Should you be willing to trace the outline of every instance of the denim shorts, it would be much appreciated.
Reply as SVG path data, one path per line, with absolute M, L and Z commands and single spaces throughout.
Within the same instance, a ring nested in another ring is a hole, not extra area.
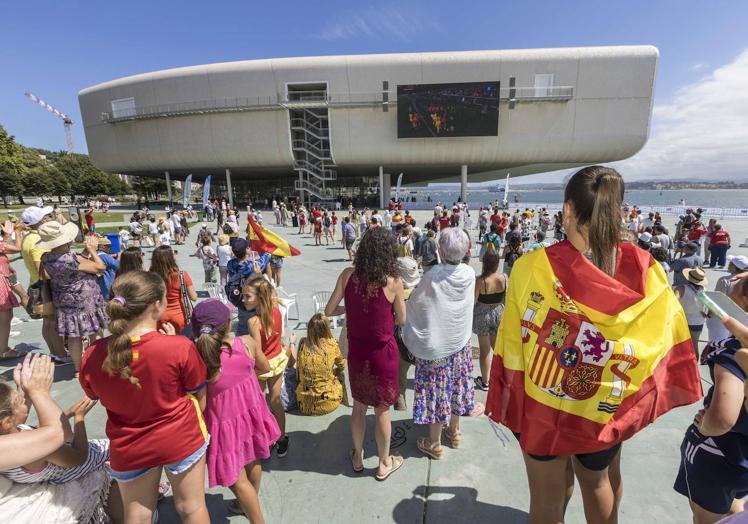
M 208 440 L 199 449 L 182 460 L 172 463 L 154 467 L 125 471 L 119 471 L 111 470 L 111 477 L 120 482 L 129 482 L 137 479 L 141 477 L 157 467 L 165 467 L 169 473 L 176 475 L 183 473 L 200 460 L 206 452 L 208 445 Z

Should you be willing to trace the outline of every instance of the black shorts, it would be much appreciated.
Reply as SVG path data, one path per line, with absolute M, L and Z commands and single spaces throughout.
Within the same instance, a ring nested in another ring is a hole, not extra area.
M 585 468 L 592 471 L 602 471 L 608 467 L 619 452 L 621 447 L 621 442 L 610 448 L 596 452 L 590 453 L 578 454 L 574 455 Z M 528 453 L 528 456 L 535 460 L 543 462 L 550 461 L 558 457 L 551 455 L 536 455 Z M 519 442 L 521 434 L 513 432 Z

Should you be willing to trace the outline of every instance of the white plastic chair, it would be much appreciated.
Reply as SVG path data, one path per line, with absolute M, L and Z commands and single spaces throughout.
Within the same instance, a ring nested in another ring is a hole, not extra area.
M 296 320 L 300 320 L 300 315 L 298 302 L 296 293 L 288 293 L 281 287 L 277 287 L 276 290 L 278 301 L 285 307 L 286 311 L 286 315 L 284 315 L 284 325 L 287 325 L 288 319 L 288 313 L 293 306 L 296 312 Z
M 330 291 L 317 291 L 312 294 L 312 299 L 315 313 L 324 313 L 324 310 L 332 294 Z M 338 315 L 340 316 L 330 317 L 331 327 L 334 329 L 341 325 L 345 315 Z

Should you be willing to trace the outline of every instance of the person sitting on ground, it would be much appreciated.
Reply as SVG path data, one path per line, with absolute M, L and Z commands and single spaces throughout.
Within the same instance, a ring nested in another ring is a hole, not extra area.
M 417 440 L 418 450 L 434 459 L 440 459 L 443 453 L 441 444 L 442 426 L 448 426 L 444 434 L 451 448 L 459 447 L 461 440 L 459 417 L 469 415 L 475 407 L 471 337 L 471 321 L 474 302 L 475 284 L 475 272 L 470 266 L 460 262 L 469 250 L 469 238 L 460 228 L 450 228 L 440 233 L 439 250 L 443 263 L 426 272 L 406 303 L 406 315 L 407 321 L 402 330 L 403 341 L 416 360 L 413 420 L 417 424 L 430 426 L 428 436 Z
M 53 302 L 56 310 L 57 335 L 67 338 L 67 346 L 73 361 L 76 377 L 80 367 L 80 361 L 83 350 L 83 337 L 98 337 L 110 322 L 106 312 L 106 303 L 101 293 L 97 278 L 107 267 L 98 255 L 98 238 L 92 234 L 86 239 L 85 251 L 88 258 L 72 252 L 71 247 L 80 230 L 73 222 L 63 225 L 56 222 L 47 222 L 39 228 L 40 241 L 37 247 L 50 250 L 42 256 L 42 263 L 45 273 L 49 276 Z
M 296 371 L 298 379 L 296 394 L 299 410 L 302 414 L 316 416 L 333 412 L 342 403 L 348 406 L 348 401 L 344 373 L 346 361 L 342 355 L 338 343 L 332 334 L 328 319 L 320 312 L 311 317 L 307 324 L 307 336 L 301 339 L 298 348 L 296 358 Z
M 208 485 L 212 488 L 219 485 L 229 487 L 236 496 L 236 501 L 228 508 L 232 513 L 245 514 L 253 523 L 264 522 L 259 500 L 259 492 L 262 469 L 260 461 L 269 458 L 271 446 L 280 438 L 280 429 L 268 408 L 255 373 L 264 373 L 270 370 L 270 366 L 259 345 L 249 336 L 234 336 L 231 332 L 231 305 L 223 304 L 219 299 L 207 299 L 196 306 L 191 320 L 192 332 L 196 338 L 196 346 L 207 368 L 207 393 L 205 411 L 206 426 L 211 438 L 207 453 Z

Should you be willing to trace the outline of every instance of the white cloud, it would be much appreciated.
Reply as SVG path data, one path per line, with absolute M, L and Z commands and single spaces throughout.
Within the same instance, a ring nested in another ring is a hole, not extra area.
M 440 32 L 441 28 L 438 22 L 430 16 L 425 9 L 421 9 L 419 4 L 400 2 L 394 2 L 347 11 L 333 18 L 323 26 L 320 31 L 311 36 L 324 40 L 332 41 L 365 37 L 393 38 L 403 41 L 407 41 L 426 32 Z
M 698 72 L 702 71 L 709 66 L 708 65 L 708 64 L 702 62 L 698 62 L 691 65 L 689 69 L 690 69 L 690 71 L 695 73 Z
M 744 50 L 733 62 L 719 68 L 692 84 L 687 85 L 678 90 L 669 103 L 655 106 L 653 111 L 652 130 L 649 141 L 639 153 L 630 159 L 614 163 L 626 179 L 657 178 L 700 178 L 718 180 L 726 180 L 748 177 L 748 50 Z

